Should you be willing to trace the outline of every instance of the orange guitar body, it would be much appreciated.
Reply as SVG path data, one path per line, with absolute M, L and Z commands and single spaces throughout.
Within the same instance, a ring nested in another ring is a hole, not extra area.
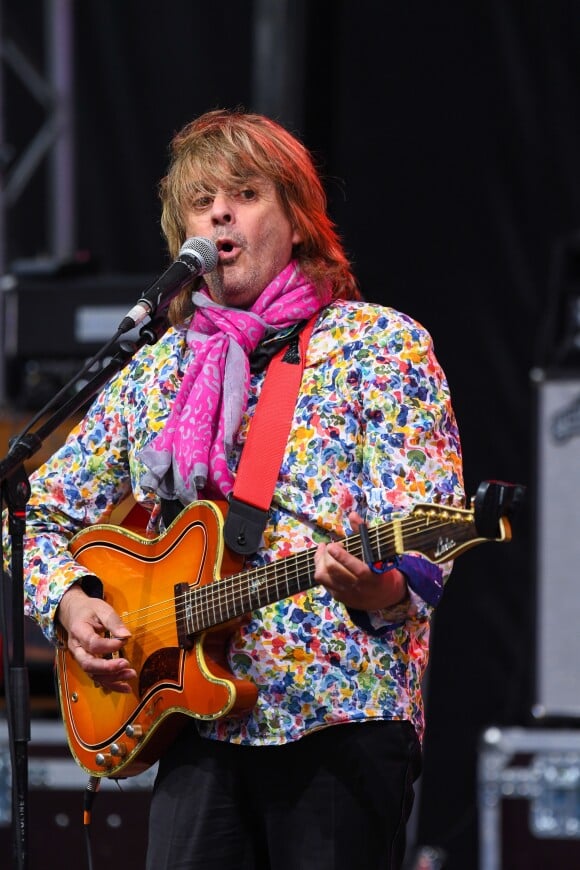
M 239 570 L 242 563 L 222 546 L 223 511 L 219 505 L 201 500 L 182 513 L 165 534 L 153 540 L 112 526 L 94 526 L 78 534 L 70 546 L 75 559 L 103 582 L 104 597 L 122 617 L 133 634 L 120 653 L 137 672 L 130 695 L 102 690 L 77 664 L 65 645 L 57 651 L 57 680 L 61 709 L 72 754 L 82 768 L 93 775 L 131 776 L 151 766 L 190 717 L 209 721 L 228 714 L 238 714 L 254 707 L 258 691 L 252 683 L 234 679 L 227 665 L 224 646 L 239 620 L 211 629 L 180 646 L 175 609 L 175 584 L 185 584 L 193 588 L 215 582 Z

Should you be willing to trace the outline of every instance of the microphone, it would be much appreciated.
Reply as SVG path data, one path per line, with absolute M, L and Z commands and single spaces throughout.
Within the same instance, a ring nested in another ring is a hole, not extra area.
M 218 251 L 216 246 L 210 239 L 203 237 L 191 237 L 184 242 L 176 259 L 171 265 L 145 292 L 134 306 L 128 311 L 118 328 L 118 333 L 125 333 L 133 329 L 147 317 L 152 318 L 159 310 L 164 311 L 172 300 L 187 282 L 216 268 L 218 261 Z

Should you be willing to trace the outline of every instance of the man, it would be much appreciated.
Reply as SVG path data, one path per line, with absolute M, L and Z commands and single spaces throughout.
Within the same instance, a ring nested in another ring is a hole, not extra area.
M 401 867 L 406 819 L 411 809 L 423 727 L 421 680 L 427 660 L 429 620 L 451 566 L 437 567 L 416 553 L 381 566 L 358 558 L 339 542 L 349 534 L 410 510 L 413 505 L 442 495 L 462 501 L 460 444 L 445 378 L 436 360 L 429 335 L 411 317 L 361 300 L 351 270 L 329 216 L 321 183 L 307 150 L 281 126 L 259 115 L 217 110 L 199 117 L 175 136 L 169 170 L 161 186 L 162 224 L 172 255 L 192 235 L 212 239 L 219 251 L 218 266 L 172 302 L 172 325 L 155 346 L 145 349 L 102 392 L 65 445 L 33 478 L 28 520 L 26 606 L 53 640 L 58 622 L 65 629 L 70 655 L 107 692 L 129 692 L 139 676 L 122 652 L 131 631 L 106 601 L 85 595 L 86 570 L 73 559 L 67 544 L 79 528 L 108 520 L 114 507 L 130 494 L 150 513 L 148 533 L 159 533 L 188 502 L 229 498 L 267 368 L 271 339 L 292 343 L 305 322 L 314 321 L 291 428 L 261 544 L 247 564 L 259 566 L 315 546 L 315 587 L 254 611 L 230 636 L 227 652 L 231 672 L 257 686 L 257 702 L 249 712 L 190 722 L 160 760 L 149 822 L 149 868 L 284 868 Z

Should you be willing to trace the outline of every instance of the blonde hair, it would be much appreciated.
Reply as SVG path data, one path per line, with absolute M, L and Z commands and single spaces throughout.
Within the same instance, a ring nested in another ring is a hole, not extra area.
M 334 225 L 327 212 L 327 201 L 320 177 L 309 152 L 300 141 L 279 124 L 264 116 L 239 110 L 218 109 L 208 112 L 186 125 L 172 140 L 170 166 L 160 185 L 162 208 L 161 224 L 172 256 L 176 257 L 186 237 L 182 214 L 194 196 L 233 182 L 241 183 L 256 175 L 270 179 L 274 184 L 286 215 L 301 239 L 293 253 L 305 275 L 318 287 L 330 285 L 333 298 L 360 298 L 355 278 Z M 191 312 L 191 289 L 187 288 L 171 303 L 170 314 L 172 322 L 177 323 Z

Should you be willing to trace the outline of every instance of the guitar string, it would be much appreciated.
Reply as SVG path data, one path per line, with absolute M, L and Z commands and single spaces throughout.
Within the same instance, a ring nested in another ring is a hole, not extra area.
M 310 551 L 295 556 L 235 575 L 223 578 L 226 582 L 217 581 L 206 584 L 194 590 L 189 589 L 179 597 L 186 602 L 182 607 L 197 615 L 206 615 L 213 610 L 213 618 L 208 625 L 202 625 L 200 630 L 229 620 L 251 608 L 251 598 L 255 590 L 256 576 L 264 575 L 259 589 L 277 589 L 278 598 L 287 596 L 279 594 L 280 580 L 278 575 L 282 566 L 284 579 L 287 586 L 303 573 L 305 567 L 300 564 L 304 557 L 308 559 Z M 163 617 L 162 611 L 163 605 L 167 605 L 166 612 L 170 614 L 171 624 L 176 617 L 180 619 L 178 596 L 176 608 L 174 599 L 156 604 L 158 614 Z M 396 537 L 389 531 L 385 532 L 383 527 L 374 527 L 371 531 L 383 547 L 384 541 Z M 344 541 L 349 551 L 357 554 L 361 550 L 359 536 L 353 536 Z M 250 599 L 240 612 L 231 612 L 232 603 L 239 604 L 240 593 L 245 591 Z M 288 570 L 288 560 L 296 563 L 293 572 Z M 437 531 L 435 524 L 431 523 L 430 528 L 431 532 Z M 151 620 L 146 623 L 147 630 L 151 630 Z M 223 616 L 223 607 L 227 607 L 227 616 Z M 286 594 L 294 594 L 299 588 L 291 592 L 289 588 Z M 191 604 L 192 598 L 197 606 L 192 609 Z M 221 612 L 216 620 L 216 610 Z M 414 525 L 425 526 L 424 522 Z
M 282 560 L 278 563 L 274 562 L 260 567 L 248 569 L 238 574 L 230 575 L 215 582 L 208 583 L 194 589 L 189 589 L 186 593 L 181 595 L 182 600 L 193 595 L 200 603 L 201 597 L 213 594 L 211 590 L 223 598 L 223 591 L 231 592 L 231 601 L 238 600 L 240 592 L 244 589 L 244 585 L 250 584 L 255 585 L 256 581 L 260 574 L 272 573 L 274 565 L 283 565 L 285 571 L 288 571 L 288 562 L 292 562 L 305 555 L 303 552 Z M 147 612 L 154 608 L 161 612 L 170 613 L 173 619 L 175 599 L 172 598 L 141 609 L 124 615 L 125 621 L 131 621 L 131 618 L 141 613 Z M 207 609 L 207 603 L 201 602 L 200 612 Z M 219 589 L 216 587 L 220 584 Z
M 243 581 L 247 576 L 247 582 L 251 587 L 255 586 L 256 579 L 254 575 L 259 575 L 262 571 L 266 575 L 261 586 L 266 586 L 269 578 L 267 574 L 274 574 L 273 579 L 278 586 L 281 582 L 278 576 L 279 569 L 283 570 L 282 584 L 288 577 L 288 559 L 271 562 L 264 568 L 252 569 L 241 576 Z M 211 595 L 217 595 L 223 601 L 223 593 L 234 592 L 234 600 L 238 599 L 237 590 L 231 588 L 231 584 L 222 584 L 218 583 L 195 590 L 195 594 L 198 599 L 202 594 Z M 375 527 L 372 532 L 383 549 L 385 542 L 391 544 L 396 536 L 389 531 L 385 532 L 381 527 Z M 356 555 L 361 555 L 362 546 L 360 536 L 356 535 L 346 539 L 345 543 L 348 550 Z M 431 524 L 431 535 L 438 530 Z M 247 593 L 252 594 L 254 588 L 249 588 Z M 206 608 L 202 601 L 201 611 Z M 425 523 L 415 523 L 417 527 Z M 296 554 L 295 558 L 299 558 L 301 554 Z M 291 561 L 293 557 L 289 557 Z
M 309 562 L 313 561 L 313 549 L 255 568 L 251 568 L 186 591 L 173 598 L 124 614 L 123 618 L 129 629 L 136 620 L 133 641 L 143 632 L 159 631 L 166 627 L 174 634 L 176 621 L 188 614 L 192 620 L 212 614 L 214 620 L 207 625 L 202 621 L 201 630 L 226 622 L 252 609 L 252 595 L 258 591 L 258 603 L 264 590 L 273 592 L 278 597 L 267 602 L 288 596 L 279 592 L 280 586 L 286 584 L 289 595 L 301 591 L 300 585 L 294 590 L 293 585 L 302 578 Z M 409 534 L 421 528 L 424 536 L 436 536 L 440 528 L 448 527 L 454 514 L 466 524 L 463 515 L 470 512 L 458 510 L 449 512 L 445 522 L 434 523 L 432 518 L 411 516 L 397 521 L 400 530 L 393 528 L 394 523 L 387 523 L 369 528 L 369 533 L 380 554 L 394 545 L 400 533 Z M 362 543 L 359 535 L 352 535 L 342 542 L 350 553 L 358 556 L 362 555 Z M 248 606 L 232 613 L 232 605 L 238 605 L 249 597 Z M 306 589 L 316 584 L 307 581 Z M 139 622 L 144 613 L 146 618 Z M 224 608 L 227 615 L 223 616 Z
M 264 573 L 259 589 L 272 588 L 272 580 L 278 597 L 287 597 L 279 593 L 280 582 L 279 569 L 283 568 L 283 581 L 287 586 L 287 594 L 293 594 L 301 589 L 290 591 L 290 583 L 295 582 L 297 574 L 288 570 L 288 558 L 262 567 L 224 578 L 225 583 L 219 581 L 206 584 L 195 590 L 189 590 L 180 596 L 187 604 L 182 606 L 194 614 L 207 614 L 213 610 L 213 618 L 208 625 L 202 625 L 201 629 L 223 622 L 251 609 L 251 597 L 255 592 L 256 577 Z M 250 597 L 248 602 L 240 611 L 231 613 L 231 603 L 239 604 L 240 594 L 243 590 Z M 385 533 L 379 526 L 371 530 L 380 540 L 381 545 L 387 539 L 394 537 L 390 532 Z M 357 536 L 353 536 L 345 541 L 350 552 L 358 552 L 360 541 L 356 541 Z M 289 561 L 296 561 L 295 569 L 300 568 L 299 574 L 303 574 L 304 566 L 300 565 L 302 555 L 308 558 L 309 552 L 298 554 L 294 557 L 289 557 Z M 176 614 L 174 609 L 175 601 L 165 602 L 170 608 L 172 623 Z M 191 604 L 192 597 L 198 607 L 192 609 Z M 227 615 L 223 617 L 223 607 L 227 608 Z M 431 531 L 437 531 L 433 523 L 431 523 Z M 216 610 L 220 611 L 219 618 L 216 618 Z M 150 629 L 151 623 L 147 622 L 147 628 Z M 177 611 L 180 607 L 178 598 Z M 162 601 L 158 606 L 164 606 Z
M 239 603 L 239 590 L 234 590 L 229 583 L 213 585 L 196 590 L 195 595 L 198 605 L 198 614 L 204 614 L 210 609 L 214 611 L 226 608 L 228 618 L 231 618 L 230 605 Z M 314 584 L 307 581 L 303 583 L 299 582 L 297 588 L 289 589 L 290 584 L 294 585 L 296 578 L 289 577 L 288 560 L 281 560 L 269 564 L 259 589 L 271 590 L 273 582 L 277 598 L 287 597 L 280 593 L 280 587 L 286 585 L 286 596 Z M 251 576 L 253 572 L 248 572 L 248 577 L 246 582 L 245 595 L 250 600 L 240 609 L 244 612 L 251 609 L 251 599 L 255 591 L 255 577 Z M 346 540 L 347 550 L 356 555 L 362 555 L 362 544 L 359 536 L 353 536 Z M 386 542 L 390 544 L 396 535 L 386 532 L 379 527 L 372 530 L 382 548 Z M 300 569 L 298 574 L 302 576 L 304 567 L 300 565 L 300 553 L 295 567 Z M 254 574 L 258 574 L 264 569 L 254 569 Z M 430 534 L 438 530 L 434 528 L 432 523 Z M 202 600 L 205 594 L 206 600 Z

